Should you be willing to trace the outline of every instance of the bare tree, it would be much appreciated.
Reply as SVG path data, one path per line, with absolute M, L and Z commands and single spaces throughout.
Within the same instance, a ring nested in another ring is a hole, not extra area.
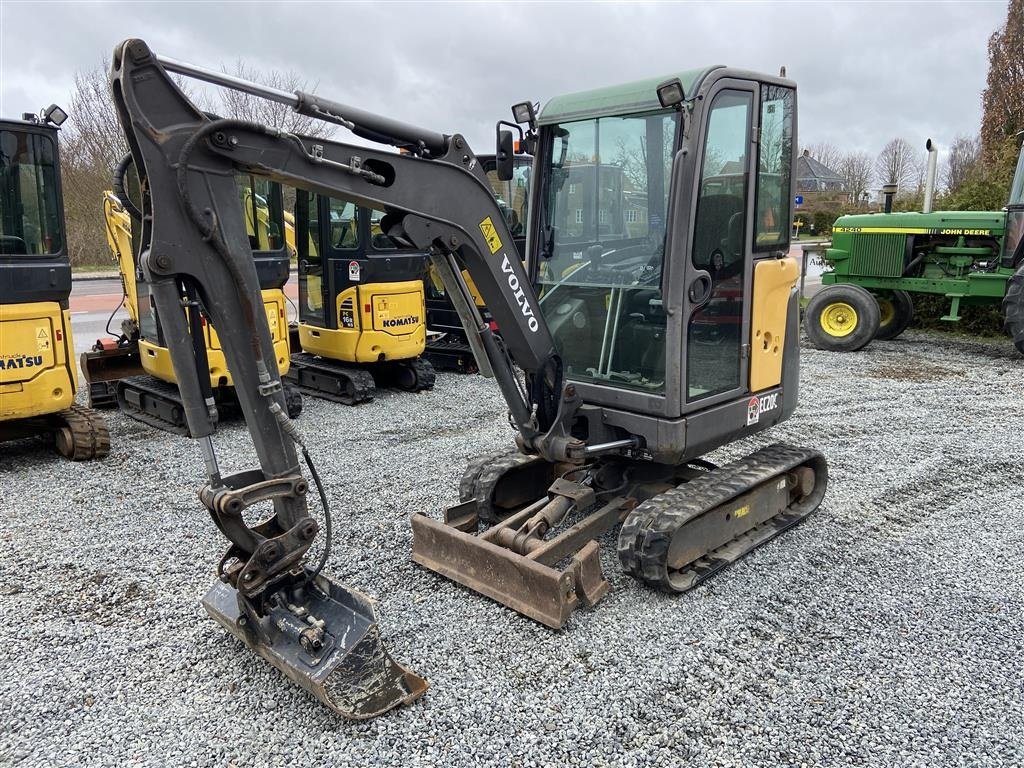
M 875 160 L 875 170 L 878 180 L 882 184 L 895 184 L 900 192 L 905 191 L 915 190 L 918 185 L 923 183 L 923 174 L 920 159 L 907 141 L 901 138 L 894 138 L 885 145 Z
M 852 203 L 859 205 L 870 188 L 874 175 L 874 160 L 867 152 L 853 152 L 844 156 L 835 170 L 843 177 L 848 194 Z
M 838 172 L 844 158 L 842 152 L 834 144 L 827 142 L 815 142 L 806 147 L 806 148 L 812 158 L 831 170 Z
M 282 130 L 318 138 L 329 138 L 334 132 L 335 126 L 314 118 L 299 114 L 287 105 L 271 101 L 232 89 L 225 89 L 221 92 L 219 112 L 224 115 L 266 125 Z M 307 82 L 295 71 L 282 72 L 278 71 L 263 72 L 247 66 L 239 60 L 232 71 L 226 73 L 284 91 L 307 90 Z
M 943 180 L 947 193 L 954 194 L 959 190 L 970 175 L 980 158 L 980 142 L 978 138 L 959 135 L 952 142 L 943 175 Z

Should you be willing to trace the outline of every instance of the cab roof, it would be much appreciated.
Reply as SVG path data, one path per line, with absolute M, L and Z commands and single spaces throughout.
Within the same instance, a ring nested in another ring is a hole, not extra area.
M 568 94 L 552 98 L 543 108 L 538 118 L 538 124 L 551 124 L 612 115 L 635 113 L 661 109 L 656 90 L 658 85 L 673 78 L 678 78 L 682 84 L 686 97 L 690 98 L 696 91 L 698 83 L 711 71 L 722 66 L 715 65 L 622 84 Z

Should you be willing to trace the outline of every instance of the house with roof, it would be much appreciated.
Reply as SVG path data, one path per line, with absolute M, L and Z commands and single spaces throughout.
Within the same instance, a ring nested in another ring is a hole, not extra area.
M 842 176 L 819 161 L 810 156 L 809 151 L 805 149 L 797 159 L 796 168 L 796 186 L 799 193 L 845 192 L 846 182 Z

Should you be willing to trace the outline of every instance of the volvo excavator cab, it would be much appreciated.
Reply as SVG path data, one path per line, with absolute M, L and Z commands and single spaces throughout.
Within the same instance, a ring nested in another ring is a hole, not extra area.
M 610 591 L 599 558 L 599 539 L 618 525 L 618 559 L 626 572 L 657 590 L 687 591 L 812 513 L 824 497 L 828 466 L 819 452 L 776 443 L 719 468 L 704 454 L 765 430 L 793 414 L 798 386 L 797 267 L 787 253 L 792 185 L 796 121 L 796 85 L 780 78 L 720 66 L 552 99 L 537 118 L 531 109 L 514 109 L 533 151 L 526 268 L 485 173 L 464 137 L 412 126 L 305 92 L 286 93 L 157 55 L 140 40 L 129 40 L 116 50 L 111 83 L 119 115 L 148 190 L 143 206 L 153 218 L 140 251 L 182 390 L 189 424 L 201 447 L 207 479 L 198 496 L 230 543 L 204 605 L 221 625 L 337 712 L 367 717 L 419 696 L 426 683 L 391 660 L 365 597 L 322 573 L 328 554 L 310 563 L 309 551 L 321 528 L 306 504 L 310 484 L 299 467 L 300 452 L 318 491 L 329 545 L 327 499 L 300 431 L 284 414 L 282 387 L 265 318 L 254 312 L 259 288 L 229 174 L 249 172 L 385 214 L 379 225 L 388 238 L 428 252 L 482 370 L 493 377 L 509 408 L 516 448 L 472 459 L 459 486 L 460 503 L 443 512 L 416 510 L 412 518 L 413 560 L 552 627 L 563 627 L 577 606 L 594 604 Z M 180 296 L 193 289 L 219 331 L 260 466 L 223 477 Z M 290 105 L 298 113 L 342 125 L 360 137 L 406 150 L 408 154 L 297 135 L 242 120 L 211 120 L 174 85 L 171 71 Z M 475 304 L 463 272 L 469 275 L 501 331 L 500 341 Z M 242 514 L 251 504 L 272 502 L 273 515 L 252 526 Z M 739 173 L 744 183 L 725 190 L 703 179 Z
M 110 453 L 109 433 L 100 414 L 74 404 L 77 382 L 70 313 L 71 270 L 65 234 L 57 129 L 67 115 L 55 105 L 44 111 L 42 118 L 29 114 L 21 120 L 0 120 L 0 441 L 36 435 L 51 435 L 60 454 L 74 460 L 101 458 Z
M 136 259 L 140 225 L 138 208 L 132 201 L 138 194 L 128 157 L 115 172 L 115 191 L 104 192 L 103 209 L 108 243 L 120 273 L 127 316 L 118 337 L 98 340 L 90 352 L 83 353 L 81 362 L 88 386 L 89 404 L 93 407 L 117 407 L 133 418 L 154 427 L 177 434 L 189 434 L 171 360 L 144 274 L 140 271 Z M 284 225 L 280 185 L 241 173 L 235 178 L 247 233 L 262 292 L 263 304 L 281 370 L 288 371 L 289 347 L 286 298 L 283 289 L 289 275 L 289 258 L 284 242 Z M 226 410 L 237 409 L 231 377 L 215 327 L 202 314 L 194 297 L 182 296 L 194 313 L 209 377 L 208 394 L 218 405 L 218 417 Z M 286 391 L 289 416 L 298 417 L 302 407 L 301 394 L 292 386 Z
M 372 399 L 377 386 L 392 386 L 413 392 L 431 388 L 436 378 L 431 364 L 421 357 L 425 349 L 427 324 L 422 277 L 427 266 L 424 252 L 400 246 L 380 229 L 384 211 L 359 207 L 350 202 L 297 190 L 294 221 L 298 266 L 299 320 L 292 333 L 293 348 L 303 350 L 292 355 L 288 379 L 310 394 L 352 405 Z

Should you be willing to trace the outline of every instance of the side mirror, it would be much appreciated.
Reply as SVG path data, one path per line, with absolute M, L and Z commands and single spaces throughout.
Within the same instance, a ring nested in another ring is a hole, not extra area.
M 496 151 L 496 172 L 499 179 L 503 181 L 508 181 L 513 178 L 514 168 L 514 150 L 513 135 L 511 131 L 505 130 L 499 130 Z

